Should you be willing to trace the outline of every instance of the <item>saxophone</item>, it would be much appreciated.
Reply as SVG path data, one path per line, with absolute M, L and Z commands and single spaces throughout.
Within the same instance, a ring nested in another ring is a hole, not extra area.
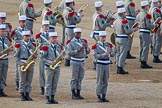
M 63 55 L 65 51 L 65 47 L 64 46 L 62 51 L 57 57 L 54 61 L 55 63 L 52 65 L 50 65 L 50 69 L 53 70 L 55 70 L 58 65 L 61 64 L 62 59 L 62 55 Z
M 1 54 L 0 59 L 1 59 L 6 56 L 7 56 L 7 55 L 10 51 L 10 49 L 14 46 L 12 45 L 2 51 Z
M 31 54 L 27 60 L 26 59 L 25 65 L 22 65 L 21 68 L 21 72 L 25 72 L 30 66 L 36 62 L 36 58 L 34 56 L 37 52 L 41 46 L 41 44 L 39 44 L 32 54 Z

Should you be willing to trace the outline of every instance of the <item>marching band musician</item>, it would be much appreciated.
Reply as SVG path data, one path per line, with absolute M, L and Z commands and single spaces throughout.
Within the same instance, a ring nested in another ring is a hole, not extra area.
M 153 43 L 153 50 L 152 54 L 153 52 L 153 58 L 154 56 L 153 61 L 155 63 L 161 63 L 162 62 L 159 58 L 161 46 L 161 41 L 162 39 L 160 35 L 160 29 L 156 29 L 158 30 L 154 31 L 153 40 L 152 39 Z M 157 19 L 159 18 L 160 19 L 159 22 L 156 23 L 159 23 L 159 26 L 157 27 L 161 27 L 160 26 L 160 21 L 162 17 L 161 9 L 160 11 L 159 4 L 159 0 L 152 0 L 153 6 L 153 8 L 151 8 L 150 13 L 151 13 L 153 22 L 156 22 Z
M 0 24 L 6 24 L 6 31 L 7 29 L 6 37 L 9 38 L 10 38 L 11 33 L 12 29 L 12 25 L 10 23 L 6 22 L 6 12 L 0 12 Z
M 24 15 L 26 15 L 27 19 L 26 20 L 26 26 L 28 30 L 33 30 L 33 26 L 34 20 L 37 20 L 34 18 L 40 17 L 42 13 L 43 12 L 35 12 L 33 4 L 29 3 L 31 0 L 25 0 L 20 4 L 19 9 L 19 16 Z
M 140 68 L 145 68 L 149 69 L 153 67 L 147 64 L 149 49 L 150 41 L 151 37 L 150 33 L 151 34 L 150 30 L 154 28 L 156 25 L 157 24 L 152 24 L 151 21 L 152 17 L 149 13 L 148 15 L 149 7 L 149 2 L 147 1 L 141 1 L 141 5 L 142 9 L 140 13 L 138 14 L 136 18 L 137 18 L 137 22 L 139 23 L 140 33 L 140 61 L 141 63 Z
M 22 66 L 27 66 L 28 64 L 26 62 L 31 55 L 33 54 L 34 59 L 35 57 L 36 59 L 36 54 L 34 54 L 33 53 L 35 50 L 36 44 L 32 43 L 30 40 L 31 36 L 31 32 L 29 30 L 27 31 L 22 31 L 22 35 L 23 37 L 22 41 L 19 42 L 15 44 L 15 52 L 14 56 L 18 65 L 19 68 L 18 69 L 20 81 L 19 79 L 19 91 L 21 95 L 21 101 L 32 101 L 32 99 L 29 95 L 30 91 L 31 93 L 32 88 L 31 84 L 32 82 L 34 70 L 34 66 L 33 64 L 29 66 L 29 68 L 23 71 L 22 68 Z
M 8 69 L 8 54 L 3 56 L 2 58 L 3 52 L 4 50 L 8 48 L 11 44 L 11 40 L 10 42 L 8 38 L 6 38 L 6 24 L 0 24 L 0 97 L 5 97 L 8 95 L 3 91 L 5 86 L 6 86 L 6 81 Z
M 85 60 L 85 56 L 90 53 L 90 49 L 88 45 L 87 40 L 83 39 L 81 39 L 81 28 L 74 28 L 74 38 L 72 40 L 68 40 L 67 43 L 67 48 L 68 54 L 69 54 L 71 58 L 70 62 L 72 73 L 71 85 L 72 99 L 84 99 L 80 94 L 81 88 L 81 84 L 84 77 L 85 70 L 84 69 Z
M 46 100 L 46 104 L 58 104 L 58 103 L 55 99 L 57 87 L 59 79 L 60 73 L 60 66 L 58 65 L 55 69 L 51 69 L 50 66 L 51 65 L 57 64 L 56 63 L 56 59 L 62 51 L 63 46 L 61 46 L 58 42 L 58 37 L 57 32 L 49 32 L 49 39 L 48 43 L 44 44 L 41 49 L 42 49 L 42 59 L 45 63 L 45 92 Z
M 15 43 L 22 41 L 23 37 L 22 35 L 22 31 L 27 31 L 28 29 L 26 27 L 26 16 L 24 15 L 20 16 L 19 17 L 19 27 L 18 27 L 13 31 L 11 33 L 11 38 L 13 39 Z M 18 69 L 18 65 L 16 62 L 16 75 L 15 79 L 16 85 L 16 90 L 18 90 L 19 86 L 19 74 Z
M 98 40 L 98 35 L 99 33 L 97 32 L 101 31 L 105 31 L 106 29 L 106 27 L 111 27 L 111 25 L 112 25 L 114 20 L 106 21 L 108 20 L 104 17 L 107 17 L 102 14 L 102 9 L 103 5 L 102 1 L 96 1 L 95 4 L 95 9 L 96 9 L 95 13 L 94 13 L 92 18 L 93 22 L 93 28 L 92 26 L 93 32 L 91 35 L 91 37 L 95 39 L 95 42 L 99 41 Z M 96 64 L 95 60 L 93 61 L 94 65 L 94 69 L 96 69 Z
M 43 44 L 48 42 L 49 34 L 49 30 L 48 32 L 49 28 L 49 21 L 45 20 L 43 21 L 42 22 L 42 29 L 40 33 L 36 35 L 36 42 L 38 42 L 38 43 L 43 45 Z M 45 65 L 43 61 L 42 60 L 41 56 L 40 54 L 39 63 L 39 82 L 41 90 L 41 94 L 44 95 L 45 81 L 45 74 L 44 72 L 45 68 L 44 70 Z M 41 55 L 41 52 L 40 53 Z
M 99 31 L 99 42 L 98 40 L 97 44 L 93 45 L 92 48 L 94 51 L 94 56 L 97 60 L 96 70 L 97 72 L 97 83 L 96 92 L 98 100 L 96 101 L 101 102 L 108 102 L 110 101 L 106 99 L 107 90 L 109 75 L 109 64 L 111 63 L 110 60 L 110 56 L 114 56 L 113 52 L 112 51 L 112 44 L 111 44 L 107 42 L 104 41 L 106 41 L 106 37 L 107 35 L 106 31 Z M 102 94 L 102 98 L 101 96 Z
M 66 40 L 71 39 L 69 40 L 73 39 L 74 35 L 73 29 L 76 27 L 76 24 L 80 23 L 83 16 L 83 13 L 81 12 L 75 12 L 74 5 L 74 0 L 66 0 L 66 7 L 63 12 L 63 16 L 66 28 L 65 29 L 66 36 Z M 65 56 L 65 66 L 70 66 L 70 58 L 67 53 Z M 65 43 L 64 44 L 65 46 Z
M 137 31 L 138 28 L 131 29 L 129 26 L 128 21 L 126 18 L 126 12 L 125 8 L 118 8 L 118 15 L 119 15 L 115 22 L 114 21 L 114 26 L 116 37 L 115 42 L 116 40 L 116 58 L 117 70 L 117 74 L 128 74 L 128 72 L 126 72 L 123 68 L 125 64 L 125 62 L 127 55 L 129 42 L 128 39 L 128 35 L 129 35 L 134 32 Z
M 61 19 L 62 18 L 56 19 L 51 9 L 52 1 L 53 0 L 44 0 L 45 9 L 44 7 L 42 14 L 43 18 L 43 22 L 44 20 L 48 20 L 50 24 L 49 25 L 49 32 L 54 32 L 55 30 L 56 23 L 58 23 Z
M 134 25 L 136 21 L 136 16 L 135 3 L 134 4 L 133 0 L 125 0 L 125 4 L 124 4 L 126 11 L 126 17 L 128 21 L 129 26 L 131 29 L 133 25 Z M 132 46 L 133 41 L 133 37 L 129 38 L 129 47 L 127 55 L 127 59 L 134 59 L 137 57 L 132 56 L 130 53 Z

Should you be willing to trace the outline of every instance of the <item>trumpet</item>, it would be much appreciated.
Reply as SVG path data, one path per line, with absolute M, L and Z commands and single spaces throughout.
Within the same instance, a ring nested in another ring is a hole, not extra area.
M 60 53 L 58 57 L 57 55 L 57 58 L 53 61 L 56 62 L 52 65 L 50 65 L 50 69 L 53 70 L 57 69 L 56 68 L 56 66 L 57 68 L 60 63 L 61 65 L 62 57 L 65 51 L 65 47 L 63 47 L 63 49 L 61 53 Z
M 88 6 L 88 4 L 83 4 L 78 10 L 77 12 L 80 13 L 84 11 Z
M 10 51 L 10 49 L 14 46 L 12 45 L 2 51 L 1 54 L 0 59 L 1 59 L 6 56 L 7 56 L 7 55 Z
M 39 44 L 32 54 L 31 54 L 27 60 L 26 59 L 25 65 L 22 65 L 21 68 L 21 72 L 26 72 L 26 71 L 30 66 L 36 62 L 36 58 L 34 57 L 37 52 L 41 46 L 41 44 Z

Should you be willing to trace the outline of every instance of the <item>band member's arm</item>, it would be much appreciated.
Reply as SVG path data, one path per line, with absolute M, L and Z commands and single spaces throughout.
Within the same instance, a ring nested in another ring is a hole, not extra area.
M 18 64 L 21 64 L 20 55 L 20 49 L 21 45 L 18 43 L 16 43 L 15 46 L 15 50 L 14 55 L 15 59 Z
M 49 50 L 47 46 L 43 45 L 41 48 L 41 52 L 40 50 L 41 54 L 41 57 L 42 59 L 45 63 L 50 65 L 51 61 L 47 59 L 48 54 L 48 50 Z
M 68 13 L 68 19 L 71 21 L 73 21 L 71 22 L 76 24 L 81 22 L 82 17 L 78 15 L 77 14 L 76 12 L 73 11 L 71 12 Z
M 100 14 L 97 18 L 96 20 L 101 28 L 111 27 L 112 24 L 108 22 L 105 20 L 105 16 L 104 16 Z
M 68 55 L 73 56 L 77 55 L 77 54 L 79 51 L 79 49 L 75 49 L 70 42 L 67 47 Z
M 146 24 L 146 28 L 151 29 L 153 29 L 155 27 L 154 24 L 153 25 L 151 21 L 152 17 L 150 14 L 147 14 L 145 18 L 145 24 L 146 22 L 145 26 Z
M 41 12 L 35 13 L 33 4 L 28 4 L 27 10 L 26 10 L 32 19 L 33 18 L 40 17 L 41 16 Z
M 102 53 L 99 52 L 97 45 L 93 45 L 92 48 L 93 50 L 94 48 L 94 57 L 97 59 L 106 59 L 104 58 L 109 57 L 109 54 L 106 54 L 106 52 Z
M 132 1 L 128 6 L 128 11 L 130 12 L 130 16 L 131 14 L 134 18 L 136 16 L 135 5 L 134 1 L 133 3 Z
M 48 19 L 50 23 L 55 25 L 55 24 L 61 20 L 61 18 L 57 19 L 55 18 L 52 11 L 48 11 L 47 13 L 46 11 L 46 15 L 47 21 Z
M 134 30 L 129 27 L 128 22 L 127 20 L 123 20 L 122 23 L 122 27 L 125 33 L 128 35 L 134 32 Z

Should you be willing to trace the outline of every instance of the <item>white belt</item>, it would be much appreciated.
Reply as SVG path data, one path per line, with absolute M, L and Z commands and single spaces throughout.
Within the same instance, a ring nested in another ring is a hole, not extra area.
M 140 29 L 140 32 L 149 32 L 150 34 L 150 30 L 144 29 Z
M 6 55 L 6 56 L 1 59 L 3 60 L 8 59 L 8 55 Z
M 124 34 L 118 35 L 117 33 L 117 36 L 129 36 Z
M 48 25 L 50 26 L 49 27 L 54 28 L 56 27 L 52 25 Z
M 127 16 L 126 17 L 128 19 L 133 20 L 137 19 L 135 17 Z
M 33 19 L 28 17 L 25 19 L 33 20 Z
M 19 60 L 22 62 L 26 62 L 26 60 Z
M 65 27 L 71 28 L 75 28 L 77 26 L 75 25 L 69 25 Z
M 102 63 L 106 64 L 110 63 L 110 60 L 104 60 L 106 61 L 102 60 L 97 60 L 98 63 Z
M 71 57 L 71 60 L 78 61 L 84 61 L 86 59 L 84 58 L 77 58 Z

